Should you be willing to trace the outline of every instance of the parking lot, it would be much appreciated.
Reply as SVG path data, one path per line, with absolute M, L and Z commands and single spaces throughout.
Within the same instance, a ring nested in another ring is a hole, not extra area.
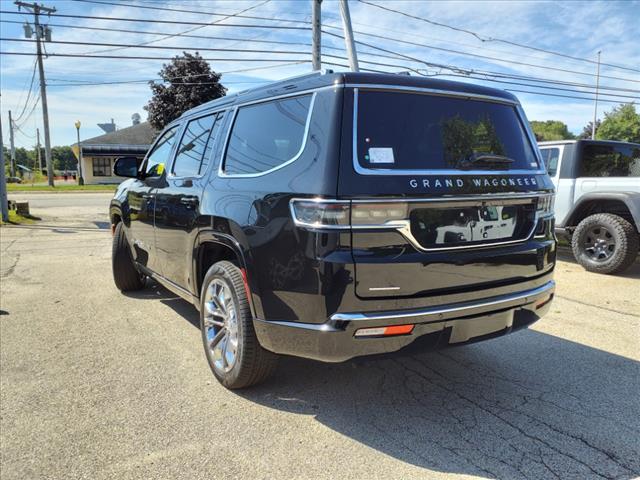
M 354 361 L 333 365 L 285 357 L 271 382 L 243 392 L 229 392 L 216 383 L 203 357 L 196 309 L 157 285 L 132 295 L 122 295 L 111 282 L 111 242 L 107 218 L 108 193 L 14 195 L 9 198 L 29 199 L 32 213 L 43 218 L 34 225 L 1 228 L 0 363 L 0 476 L 3 480 L 49 478 L 353 478 L 493 478 L 632 479 L 640 475 L 640 263 L 622 276 L 604 276 L 585 272 L 563 251 L 556 270 L 557 294 L 550 314 L 527 331 L 478 344 L 443 351 Z

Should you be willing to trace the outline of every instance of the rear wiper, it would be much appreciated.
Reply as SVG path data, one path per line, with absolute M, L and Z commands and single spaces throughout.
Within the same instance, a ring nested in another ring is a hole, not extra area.
M 477 164 L 491 164 L 493 165 L 498 164 L 502 165 L 514 163 L 516 161 L 513 159 L 502 155 L 492 154 L 482 154 L 480 155 L 472 154 L 460 163 L 460 167 L 469 167 L 473 166 Z

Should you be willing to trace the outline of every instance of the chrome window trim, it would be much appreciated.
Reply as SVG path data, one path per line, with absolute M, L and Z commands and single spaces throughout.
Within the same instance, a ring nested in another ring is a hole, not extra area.
M 518 103 L 497 97 L 488 96 L 423 88 L 386 85 L 348 84 L 349 86 L 354 88 L 353 112 L 352 161 L 354 169 L 359 175 L 391 175 L 396 176 L 419 175 L 446 175 L 457 176 L 480 175 L 536 175 L 545 174 L 546 170 L 539 168 L 543 164 L 535 142 L 531 143 L 531 133 L 529 129 L 525 128 L 522 116 L 522 110 Z M 538 170 L 525 170 L 521 169 L 505 170 L 459 170 L 441 169 L 407 170 L 393 169 L 372 169 L 363 167 L 358 160 L 357 130 L 358 126 L 358 93 L 360 88 L 367 89 L 381 89 L 399 91 L 420 92 L 433 95 L 461 97 L 502 103 L 516 107 L 516 114 L 529 140 L 538 164 Z
M 207 112 L 200 115 L 187 118 L 182 126 L 182 133 L 180 137 L 180 141 L 177 144 L 176 149 L 172 157 L 170 169 L 167 173 L 167 178 L 172 180 L 195 179 L 193 180 L 201 179 L 207 174 L 210 168 L 211 168 L 209 163 L 204 172 L 194 175 L 175 175 L 173 171 L 175 167 L 178 153 L 179 155 L 178 149 L 186 133 L 188 125 L 193 121 L 210 116 L 216 116 L 221 113 L 224 113 L 228 110 L 223 109 L 210 112 Z M 215 128 L 215 124 L 219 121 L 224 121 L 224 116 L 220 119 L 215 118 L 211 129 Z M 210 161 L 215 153 L 212 149 Z M 214 138 L 214 146 L 216 141 Z
M 234 107 L 230 123 L 223 148 L 221 160 L 218 169 L 218 176 L 222 178 L 254 178 L 266 175 L 285 167 L 298 159 L 302 154 L 306 147 L 311 120 L 318 89 L 302 92 L 298 92 L 240 104 Z M 311 92 L 311 99 L 308 111 L 301 145 L 297 153 L 290 159 L 272 168 L 262 172 L 239 174 L 229 174 L 225 172 L 224 168 L 226 161 L 227 150 L 236 119 L 240 108 L 257 104 L 277 101 L 281 99 L 308 95 Z

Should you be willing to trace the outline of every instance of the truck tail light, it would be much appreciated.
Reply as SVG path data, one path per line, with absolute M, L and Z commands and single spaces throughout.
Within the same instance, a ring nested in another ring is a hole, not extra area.
M 389 202 L 387 203 L 354 203 L 352 206 L 351 220 L 354 228 L 365 228 L 369 227 L 376 228 L 384 227 L 391 228 L 395 228 L 402 227 L 408 218 L 408 212 L 409 208 L 408 203 L 402 202 Z
M 553 214 L 554 210 L 554 204 L 555 194 L 549 194 L 547 195 L 543 195 L 538 197 L 537 208 L 537 212 L 539 216 L 545 216 Z
M 290 202 L 290 208 L 292 216 L 296 226 L 311 228 L 326 229 L 350 229 L 350 201 L 331 200 L 323 199 L 292 199 Z
M 296 226 L 314 229 L 348 229 L 352 227 L 362 229 L 373 228 L 400 228 L 406 224 L 408 217 L 408 203 L 404 202 L 371 203 L 367 202 L 357 203 L 346 200 L 316 199 L 291 199 L 290 204 L 290 210 Z

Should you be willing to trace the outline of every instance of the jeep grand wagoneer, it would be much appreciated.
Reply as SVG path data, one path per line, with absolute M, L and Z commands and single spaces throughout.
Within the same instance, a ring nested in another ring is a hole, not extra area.
M 165 128 L 141 164 L 131 157 L 117 160 L 115 172 L 131 178 L 120 185 L 111 204 L 110 215 L 114 234 L 113 269 L 115 284 L 123 291 L 144 288 L 146 277 L 151 277 L 199 308 L 205 354 L 214 374 L 227 388 L 243 388 L 265 379 L 274 368 L 278 353 L 338 363 L 356 356 L 392 352 L 409 345 L 458 344 L 498 336 L 532 324 L 548 310 L 554 291 L 553 273 L 556 251 L 553 229 L 553 186 L 546 172 L 527 121 L 516 97 L 506 92 L 475 85 L 399 75 L 331 72 L 294 78 L 219 99 L 188 111 Z

